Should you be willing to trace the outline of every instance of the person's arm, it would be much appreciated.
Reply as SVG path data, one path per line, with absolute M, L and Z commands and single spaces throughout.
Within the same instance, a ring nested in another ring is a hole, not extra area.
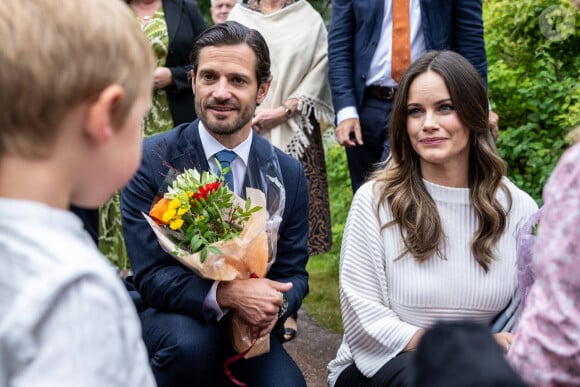
M 482 14 L 482 0 L 460 0 L 458 1 L 453 1 L 453 8 L 452 12 L 453 18 L 451 22 L 452 30 L 452 50 L 459 53 L 463 56 L 475 67 L 480 74 L 487 88 L 487 58 L 485 49 L 483 19 Z
M 127 251 L 134 274 L 134 281 L 138 291 L 147 305 L 166 311 L 189 314 L 204 320 L 208 320 L 214 317 L 214 312 L 203 307 L 204 301 L 214 281 L 204 279 L 182 265 L 174 258 L 162 250 L 153 231 L 141 213 L 148 213 L 155 197 L 159 192 L 164 175 L 169 168 L 164 165 L 163 156 L 160 150 L 164 145 L 146 139 L 144 147 L 142 164 L 134 177 L 122 192 L 121 197 L 121 208 L 123 228 Z
M 337 126 L 335 130 L 336 137 L 339 144 L 349 147 L 363 144 L 359 119 L 356 110 L 356 101 L 354 87 L 353 57 L 354 53 L 354 36 L 356 23 L 353 0 L 332 0 L 332 14 L 328 37 L 329 80 L 333 99 L 334 108 L 337 113 Z
M 452 33 L 453 37 L 452 48 L 466 58 L 477 70 L 480 74 L 484 83 L 487 88 L 487 77 L 488 69 L 484 38 L 484 30 L 482 12 L 482 2 L 479 0 L 462 0 L 458 1 L 454 1 L 453 12 L 454 18 L 452 21 Z M 499 136 L 499 117 L 495 112 L 490 109 L 489 118 L 490 127 L 494 140 Z
M 580 327 L 580 266 L 579 262 L 580 216 L 580 145 L 574 145 L 562 158 L 544 189 L 544 202 L 535 245 L 533 260 L 536 279 L 527 297 L 525 308 L 519 321 L 512 345 L 508 354 L 508 359 L 514 367 L 530 385 L 580 385 L 580 347 L 577 337 Z
M 366 376 L 374 375 L 382 365 L 400 353 L 415 348 L 422 334 L 421 330 L 417 327 L 402 321 L 390 307 L 390 298 L 386 275 L 388 260 L 385 256 L 384 243 L 381 233 L 381 225 L 376 215 L 375 194 L 371 186 L 367 185 L 357 191 L 353 200 L 344 231 L 339 276 L 340 285 L 339 287 L 345 337 L 358 368 Z M 370 354 L 381 354 L 382 363 L 369 361 Z

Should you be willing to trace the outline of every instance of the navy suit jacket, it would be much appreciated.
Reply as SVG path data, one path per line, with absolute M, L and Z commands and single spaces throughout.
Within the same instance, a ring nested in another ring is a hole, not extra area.
M 332 14 L 328 38 L 329 64 L 329 75 L 335 111 L 350 106 L 361 107 L 364 93 L 365 83 L 371 61 L 379 41 L 384 13 L 384 0 L 332 0 Z M 452 50 L 462 55 L 471 62 L 481 75 L 487 85 L 487 62 L 485 50 L 481 0 L 420 0 L 422 26 L 427 50 Z
M 174 258 L 162 250 L 152 230 L 140 212 L 148 213 L 156 196 L 167 189 L 164 180 L 170 167 L 182 171 L 186 168 L 209 170 L 198 132 L 199 119 L 192 123 L 181 125 L 170 131 L 144 139 L 142 166 L 121 194 L 121 209 L 126 246 L 134 274 L 134 284 L 145 304 L 162 311 L 187 314 L 203 321 L 210 321 L 214 313 L 203 309 L 203 302 L 213 282 L 202 278 L 181 264 Z M 266 277 L 281 282 L 293 282 L 293 287 L 288 293 L 288 315 L 297 311 L 308 292 L 308 275 L 306 269 L 308 257 L 307 243 L 308 229 L 308 196 L 306 180 L 301 164 L 275 147 L 286 192 L 286 201 L 279 233 L 276 259 Z M 254 133 L 247 169 L 265 166 L 272 157 L 271 144 Z

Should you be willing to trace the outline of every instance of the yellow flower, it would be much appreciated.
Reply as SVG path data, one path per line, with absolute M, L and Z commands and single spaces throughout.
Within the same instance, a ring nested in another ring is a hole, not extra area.
M 198 220 L 202 221 L 203 220 L 206 218 L 202 215 L 199 215 Z
M 176 230 L 181 228 L 182 227 L 184 222 L 183 219 L 179 218 L 176 218 L 170 222 L 169 226 L 172 230 Z
M 170 201 L 168 208 L 171 210 L 176 210 L 181 207 L 181 202 L 177 196 Z
M 169 223 L 176 215 L 176 210 L 174 209 L 168 209 L 163 215 L 162 220 L 165 224 Z
M 180 216 L 181 216 L 187 213 L 189 209 L 182 207 L 177 210 L 177 215 Z

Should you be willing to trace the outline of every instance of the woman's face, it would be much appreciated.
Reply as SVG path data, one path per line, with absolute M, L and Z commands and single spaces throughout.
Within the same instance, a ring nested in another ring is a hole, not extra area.
M 421 170 L 424 178 L 430 181 L 437 182 L 441 180 L 441 175 L 460 176 L 466 180 L 469 160 L 469 129 L 464 126 L 455 110 L 447 87 L 442 77 L 435 72 L 429 71 L 416 77 L 412 82 L 408 92 L 406 125 L 408 134 L 413 148 L 420 158 Z

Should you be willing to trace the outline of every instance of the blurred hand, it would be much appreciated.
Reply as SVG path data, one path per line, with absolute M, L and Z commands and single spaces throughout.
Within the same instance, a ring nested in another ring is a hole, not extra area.
M 255 131 L 259 134 L 263 134 L 287 121 L 284 108 L 280 107 L 276 108 L 268 109 L 262 109 L 257 111 L 252 121 L 252 126 Z
M 360 125 L 359 119 L 355 118 L 350 118 L 343 121 L 336 127 L 335 132 L 336 138 L 338 143 L 346 147 L 353 147 L 357 145 L 363 145 L 362 135 Z
M 171 71 L 166 67 L 157 67 L 154 72 L 154 79 L 153 84 L 155 89 L 162 89 L 172 84 L 173 82 Z
M 490 110 L 489 113 L 489 122 L 491 130 L 492 135 L 495 141 L 497 139 L 499 135 L 499 128 L 498 124 L 499 120 L 499 117 L 494 111 Z
M 513 340 L 513 334 L 509 332 L 502 332 L 494 334 L 494 337 L 496 341 L 500 346 L 503 350 L 505 355 L 508 352 L 510 347 Z

